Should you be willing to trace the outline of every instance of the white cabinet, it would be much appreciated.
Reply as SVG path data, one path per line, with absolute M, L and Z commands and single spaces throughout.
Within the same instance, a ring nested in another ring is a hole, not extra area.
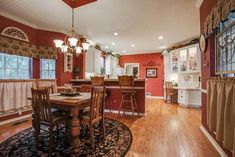
M 86 55 L 86 63 L 85 61 L 86 65 L 85 71 L 86 73 L 95 74 L 101 74 L 101 69 L 102 65 L 101 60 L 101 51 L 94 48 L 95 47 L 90 47 L 87 52 Z
M 111 55 L 107 55 L 109 56 L 106 56 L 105 67 L 105 73 L 106 75 L 110 75 L 111 78 L 113 78 L 117 77 L 119 70 L 118 72 L 119 65 L 118 67 L 119 63 L 119 59 L 118 58 Z
M 178 92 L 178 101 L 179 105 L 183 106 L 188 107 L 200 108 L 201 106 L 201 92 L 199 88 L 198 89 L 196 88 L 184 88 L 180 89 L 179 87 Z

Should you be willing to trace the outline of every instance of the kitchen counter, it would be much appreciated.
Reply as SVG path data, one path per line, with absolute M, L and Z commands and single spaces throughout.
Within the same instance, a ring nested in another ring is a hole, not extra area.
M 106 102 L 107 104 L 105 109 L 110 109 L 115 113 L 118 111 L 121 100 L 122 94 L 121 96 L 120 89 L 118 79 L 105 79 L 104 83 L 105 85 L 106 90 L 108 94 L 107 96 L 107 100 Z M 143 115 L 144 115 L 145 111 L 145 79 L 135 79 L 134 82 L 134 88 L 136 92 L 135 98 L 136 98 L 138 109 L 139 107 L 139 113 Z M 84 84 L 88 85 L 91 84 L 91 80 L 89 79 L 71 79 L 70 82 L 71 82 L 73 86 L 80 87 Z M 132 114 L 131 111 L 130 113 Z

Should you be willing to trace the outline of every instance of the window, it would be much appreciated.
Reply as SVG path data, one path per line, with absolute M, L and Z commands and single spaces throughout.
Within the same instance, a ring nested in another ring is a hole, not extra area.
M 31 77 L 31 72 L 32 62 L 31 58 L 27 57 L 19 56 L 15 55 L 11 55 L 3 53 L 0 53 L 0 79 L 30 79 Z
M 56 72 L 55 67 L 55 60 L 53 59 L 41 59 L 41 66 L 40 70 L 41 69 L 40 73 L 41 79 L 55 79 L 55 70 Z
M 233 76 L 233 75 L 235 72 L 235 13 L 231 13 L 227 21 L 221 23 L 218 35 L 216 37 L 216 73 L 219 74 L 223 74 L 229 77 L 229 76 Z

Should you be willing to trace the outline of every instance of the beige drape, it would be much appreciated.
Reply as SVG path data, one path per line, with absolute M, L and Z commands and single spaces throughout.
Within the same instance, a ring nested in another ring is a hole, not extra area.
M 208 98 L 207 109 L 207 118 L 208 122 L 207 123 L 210 129 L 216 133 L 216 139 L 221 142 L 222 142 L 224 147 L 232 151 L 234 156 L 235 156 L 235 124 L 235 78 L 210 78 L 207 82 L 208 95 L 207 100 Z
M 58 91 L 57 90 L 56 80 L 42 80 L 39 79 L 35 80 L 0 80 L 0 113 L 3 114 L 8 113 L 14 111 L 16 111 L 31 107 L 31 101 L 27 100 L 28 97 L 31 97 L 31 89 L 32 87 L 36 87 L 38 85 L 53 85 L 54 91 Z
M 217 114 L 213 114 L 216 113 L 217 107 L 217 102 L 215 98 L 217 97 L 217 90 L 216 81 L 214 80 L 212 80 L 208 85 L 209 90 L 211 94 L 209 95 L 210 97 L 208 99 L 208 111 L 207 109 L 208 113 L 208 120 L 207 122 L 210 129 L 214 131 L 216 130 L 216 126 Z

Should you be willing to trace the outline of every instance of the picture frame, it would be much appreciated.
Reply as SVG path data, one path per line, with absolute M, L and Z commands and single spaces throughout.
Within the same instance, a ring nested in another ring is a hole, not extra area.
M 158 69 L 156 68 L 146 68 L 146 78 L 157 78 L 158 76 Z

